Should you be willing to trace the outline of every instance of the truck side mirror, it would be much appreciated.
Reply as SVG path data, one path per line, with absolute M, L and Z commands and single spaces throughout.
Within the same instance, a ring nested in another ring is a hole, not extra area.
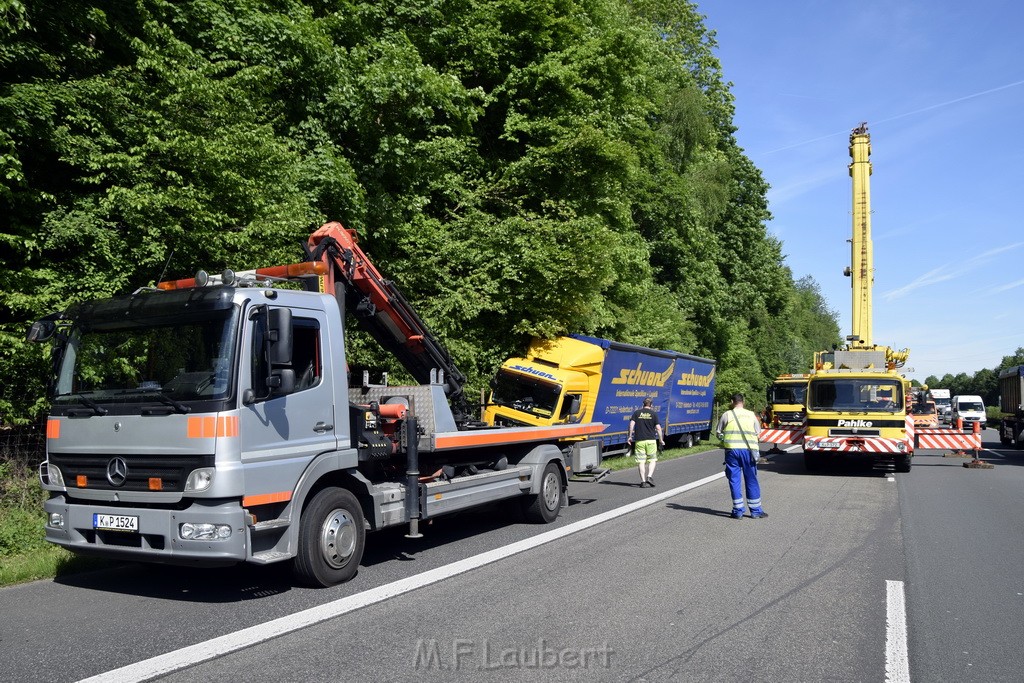
M 269 362 L 273 365 L 287 365 L 291 363 L 293 354 L 292 345 L 293 340 L 292 331 L 292 310 L 287 308 L 274 308 L 269 311 L 269 336 L 268 343 Z
M 267 381 L 267 385 L 271 390 L 272 395 L 285 395 L 294 393 L 295 387 L 295 371 L 290 368 L 274 369 Z
M 569 417 L 577 416 L 579 414 L 581 407 L 581 397 L 578 395 L 574 395 L 571 400 L 569 411 Z
M 52 338 L 56 330 L 56 324 L 51 320 L 43 320 L 35 321 L 31 326 L 26 335 L 26 341 L 41 343 L 45 342 Z

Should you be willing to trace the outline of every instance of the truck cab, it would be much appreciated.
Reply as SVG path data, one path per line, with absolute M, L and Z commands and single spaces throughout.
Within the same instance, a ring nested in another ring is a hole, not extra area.
M 483 419 L 486 424 L 512 426 L 547 425 L 560 423 L 589 422 L 593 417 L 604 355 L 600 347 L 572 338 L 564 337 L 554 340 L 533 340 L 524 357 L 512 358 L 504 362 L 491 382 L 491 391 Z
M 798 426 L 803 424 L 805 415 L 805 402 L 807 385 L 809 374 L 784 374 L 779 376 L 766 390 L 765 426 L 769 427 L 790 426 Z
M 911 388 L 907 379 L 886 365 L 886 352 L 880 350 L 838 350 L 820 355 L 816 360 L 817 371 L 809 377 L 807 393 L 807 425 L 804 441 L 804 459 L 807 470 L 816 470 L 828 463 L 843 458 L 857 457 L 892 463 L 897 471 L 910 472 L 914 448 Z

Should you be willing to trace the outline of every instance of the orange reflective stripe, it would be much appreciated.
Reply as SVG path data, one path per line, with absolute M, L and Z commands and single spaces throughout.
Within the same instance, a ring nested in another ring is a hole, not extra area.
M 48 419 L 46 427 L 46 439 L 60 439 L 60 421 L 56 419 Z
M 232 416 L 220 417 L 206 416 L 188 417 L 187 424 L 187 438 L 233 437 L 238 437 L 238 416 Z
M 546 428 L 535 429 L 531 428 L 518 432 L 510 433 L 505 430 L 483 430 L 476 432 L 466 432 L 442 435 L 438 435 L 435 439 L 435 445 L 438 449 L 510 443 L 551 439 L 566 438 L 601 432 L 606 426 L 602 424 L 583 426 L 572 424 Z
M 238 416 L 228 416 L 226 417 L 219 417 L 218 422 L 217 435 L 227 437 L 238 437 Z
M 248 507 L 289 501 L 292 496 L 292 491 L 285 491 L 276 493 L 262 494 L 243 497 L 242 503 L 244 507 Z

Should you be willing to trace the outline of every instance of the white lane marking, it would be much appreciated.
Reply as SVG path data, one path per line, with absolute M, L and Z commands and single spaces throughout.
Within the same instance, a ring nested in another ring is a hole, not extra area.
M 131 664 L 84 679 L 79 683 L 118 683 L 150 680 L 345 614 L 444 580 L 556 540 L 646 507 L 725 477 L 722 472 L 690 483 L 538 535 L 440 567 L 331 602 Z
M 886 580 L 886 599 L 887 603 L 886 624 L 886 683 L 910 683 L 910 675 L 908 649 L 904 581 Z

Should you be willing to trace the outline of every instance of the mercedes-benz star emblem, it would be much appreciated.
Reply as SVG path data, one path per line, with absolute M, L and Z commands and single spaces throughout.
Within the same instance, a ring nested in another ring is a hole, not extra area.
M 110 460 L 107 465 L 106 472 L 107 478 L 111 485 L 118 487 L 122 486 L 126 481 L 128 473 L 127 462 L 123 459 L 118 457 Z

